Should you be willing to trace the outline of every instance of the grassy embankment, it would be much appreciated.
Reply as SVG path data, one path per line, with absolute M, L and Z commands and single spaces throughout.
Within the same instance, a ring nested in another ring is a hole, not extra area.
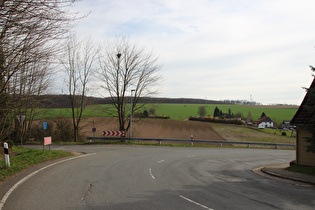
M 5 162 L 5 160 L 2 155 L 1 155 L 0 164 L 0 183 L 8 178 L 21 171 L 36 164 L 43 162 L 60 158 L 69 156 L 73 155 L 68 152 L 62 151 L 47 151 L 47 149 L 44 153 L 43 150 L 33 149 L 13 146 L 13 147 L 10 152 L 10 167 L 6 167 Z
M 272 129 L 254 129 L 249 127 L 237 125 L 223 124 L 216 123 L 212 123 L 212 127 L 216 133 L 224 139 L 228 141 L 252 142 L 272 143 L 287 144 L 295 144 L 295 137 L 287 136 L 283 136 L 279 134 L 281 133 L 268 133 L 268 131 L 280 132 Z

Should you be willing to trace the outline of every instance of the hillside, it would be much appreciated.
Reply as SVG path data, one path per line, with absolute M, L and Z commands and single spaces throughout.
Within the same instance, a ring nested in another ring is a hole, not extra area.
M 295 137 L 277 135 L 263 132 L 244 126 L 240 126 L 227 124 L 207 123 L 191 121 L 167 120 L 163 120 L 143 119 L 141 120 L 135 119 L 133 123 L 133 137 L 146 138 L 156 138 L 179 139 L 184 139 L 189 140 L 192 134 L 194 139 L 203 140 L 220 140 L 235 141 L 254 142 L 277 143 L 284 143 L 295 144 Z M 85 136 L 93 136 L 92 128 L 93 126 L 93 119 L 96 130 L 95 136 L 102 136 L 102 131 L 106 131 L 117 130 L 118 125 L 116 118 L 102 117 L 93 117 L 95 118 L 90 118 L 83 121 L 81 127 L 81 133 Z
M 207 123 L 187 121 L 169 120 L 163 120 L 145 119 L 139 120 L 135 119 L 133 122 L 133 137 L 146 138 L 160 138 L 183 139 L 190 139 L 192 134 L 195 139 L 206 140 L 224 140 L 213 131 L 211 124 Z M 93 119 L 96 130 L 95 136 L 102 136 L 102 131 L 106 131 L 117 130 L 118 125 L 117 123 L 117 119 L 113 118 L 105 117 L 93 117 L 95 118 L 90 118 L 82 122 L 82 127 L 81 131 L 84 136 L 93 136 L 92 128 L 93 126 Z

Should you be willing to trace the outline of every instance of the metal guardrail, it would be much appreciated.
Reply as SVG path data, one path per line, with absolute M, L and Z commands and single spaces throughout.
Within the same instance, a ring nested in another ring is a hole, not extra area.
M 287 144 L 271 143 L 251 142 L 228 141 L 220 141 L 214 140 L 216 141 L 210 140 L 200 140 L 194 139 L 190 140 L 178 139 L 171 139 L 151 138 L 129 138 L 105 137 L 87 137 L 87 140 L 111 140 L 130 141 L 155 141 L 159 143 L 160 144 L 163 142 L 177 142 L 190 143 L 188 144 L 192 145 L 195 143 L 203 143 L 218 144 L 221 146 L 224 144 L 244 145 L 248 145 L 246 146 L 249 147 L 252 145 L 268 146 L 272 146 L 276 149 L 279 147 L 291 147 L 295 148 L 297 146 L 294 144 Z

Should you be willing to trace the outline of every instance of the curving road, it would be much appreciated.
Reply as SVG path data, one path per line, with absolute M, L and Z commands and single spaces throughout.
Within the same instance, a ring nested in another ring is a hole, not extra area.
M 283 150 L 248 149 L 210 148 L 185 148 L 134 146 L 110 146 L 106 145 L 88 146 L 77 146 L 58 146 L 53 149 L 85 152 L 86 155 L 76 157 L 63 162 L 57 162 L 41 171 L 33 170 L 33 174 L 19 186 L 7 197 L 2 209 L 151 209 L 314 209 L 315 203 L 315 188 L 300 186 L 290 183 L 264 177 L 252 172 L 253 168 L 267 165 L 287 163 L 295 158 L 295 151 Z

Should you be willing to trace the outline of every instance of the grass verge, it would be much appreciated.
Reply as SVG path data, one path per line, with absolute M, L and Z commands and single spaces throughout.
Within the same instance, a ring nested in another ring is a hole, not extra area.
M 73 155 L 68 152 L 62 151 L 47 151 L 43 152 L 43 150 L 26 148 L 22 147 L 13 146 L 12 150 L 14 151 L 15 156 L 11 157 L 10 155 L 10 168 L 6 167 L 4 158 L 0 160 L 0 182 L 4 181 L 15 174 L 20 172 L 25 169 L 39 163 L 64 157 L 70 156 Z
M 289 171 L 296 172 L 306 174 L 315 175 L 315 167 L 309 166 L 300 166 L 295 165 L 291 166 L 285 169 Z

